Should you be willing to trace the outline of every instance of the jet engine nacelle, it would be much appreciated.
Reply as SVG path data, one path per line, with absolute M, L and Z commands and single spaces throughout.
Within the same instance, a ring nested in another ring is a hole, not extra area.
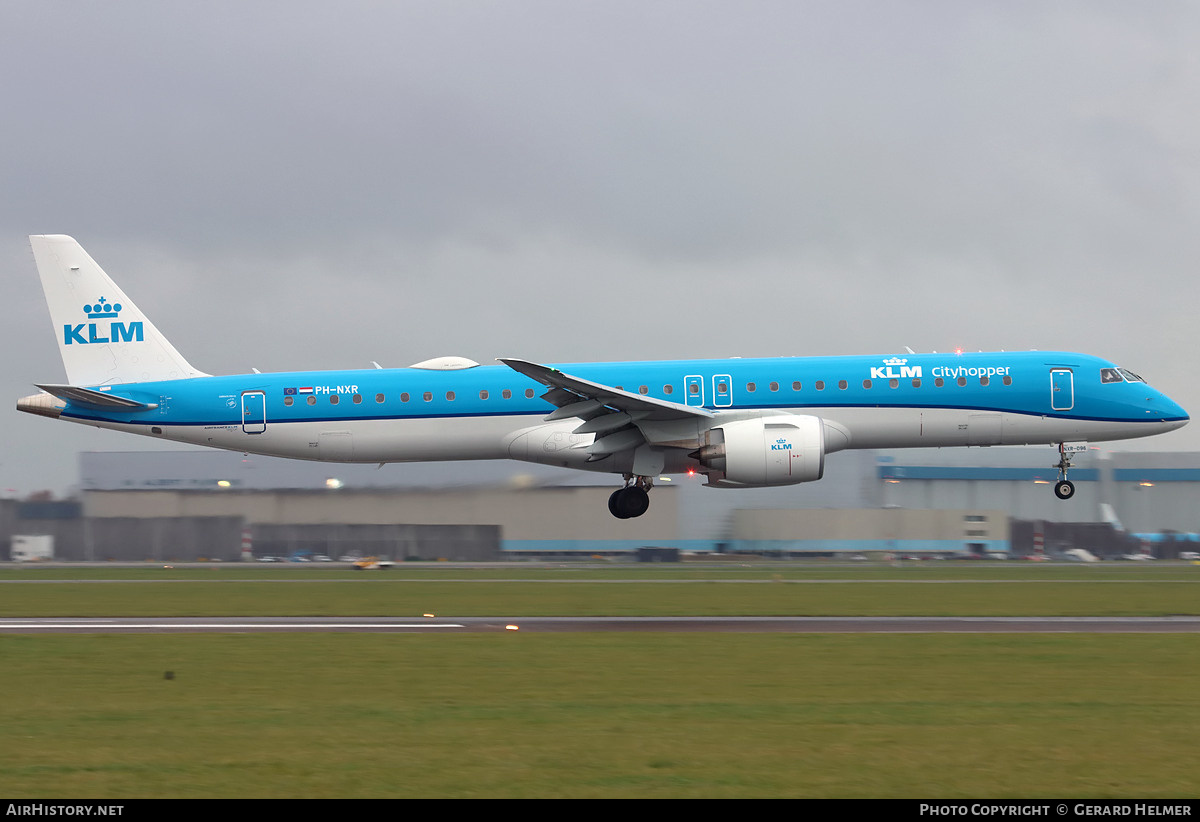
M 818 480 L 823 476 L 825 449 L 824 422 L 816 416 L 781 415 L 723 423 L 706 432 L 704 446 L 691 455 L 709 470 L 709 485 L 720 487 L 743 487 L 787 485 Z

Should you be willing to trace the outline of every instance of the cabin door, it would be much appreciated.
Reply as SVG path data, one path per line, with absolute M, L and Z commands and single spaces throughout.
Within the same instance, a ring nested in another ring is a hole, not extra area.
M 265 419 L 265 393 L 261 391 L 249 391 L 241 394 L 242 406 L 242 427 L 244 432 L 248 434 L 259 434 L 264 433 L 266 428 Z
M 1051 369 L 1051 406 L 1054 411 L 1065 411 L 1073 409 L 1073 372 L 1069 369 Z

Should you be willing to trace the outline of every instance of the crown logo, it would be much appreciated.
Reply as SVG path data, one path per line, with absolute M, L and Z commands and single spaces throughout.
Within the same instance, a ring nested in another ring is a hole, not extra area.
M 121 303 L 114 304 L 108 303 L 104 297 L 101 297 L 98 302 L 92 305 L 85 305 L 83 308 L 89 318 L 115 318 L 122 309 Z
M 907 359 L 903 358 L 893 357 L 884 360 L 884 364 L 888 366 L 902 366 L 907 363 Z

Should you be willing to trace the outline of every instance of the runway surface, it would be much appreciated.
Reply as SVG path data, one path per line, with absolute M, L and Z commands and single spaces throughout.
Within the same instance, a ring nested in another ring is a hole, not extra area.
M 734 632 L 837 633 L 1200 633 L 1200 616 L 1169 617 L 547 617 L 393 618 L 315 617 L 128 618 L 0 618 L 0 634 L 93 633 L 244 633 L 289 632 L 466 633 L 518 631 L 533 632 Z

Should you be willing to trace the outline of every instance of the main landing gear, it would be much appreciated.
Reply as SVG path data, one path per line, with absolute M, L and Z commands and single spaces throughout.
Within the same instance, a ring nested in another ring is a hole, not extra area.
M 649 505 L 648 491 L 652 486 L 652 478 L 643 476 L 635 477 L 631 475 L 625 475 L 626 486 L 612 493 L 607 504 L 613 516 L 622 519 L 641 517 L 648 509 Z
M 1054 493 L 1059 499 L 1066 500 L 1071 498 L 1075 492 L 1075 485 L 1067 479 L 1067 473 L 1071 466 L 1071 455 L 1065 448 L 1064 443 L 1059 443 L 1060 462 L 1055 466 L 1059 471 L 1059 478 L 1055 484 L 1054 489 Z

